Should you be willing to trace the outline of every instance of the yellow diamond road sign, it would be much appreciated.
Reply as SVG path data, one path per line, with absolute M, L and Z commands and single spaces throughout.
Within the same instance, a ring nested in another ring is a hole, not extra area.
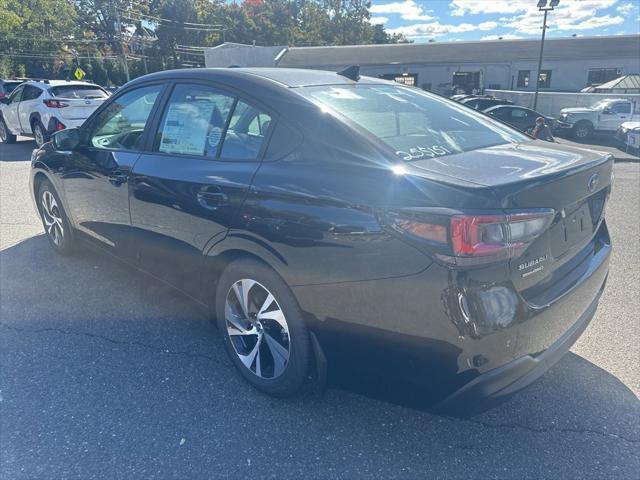
M 85 72 L 79 67 L 77 67 L 74 72 L 74 75 L 77 80 L 81 80 L 84 78 L 85 74 Z

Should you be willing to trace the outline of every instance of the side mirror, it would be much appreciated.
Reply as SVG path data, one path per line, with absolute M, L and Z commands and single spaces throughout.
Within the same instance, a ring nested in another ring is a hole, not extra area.
M 610 107 L 605 107 L 603 110 L 603 114 L 608 114 L 606 115 L 612 114 L 614 113 Z
M 76 149 L 80 144 L 80 136 L 78 128 L 70 128 L 55 133 L 52 137 L 52 140 L 54 148 L 59 151 L 70 151 Z

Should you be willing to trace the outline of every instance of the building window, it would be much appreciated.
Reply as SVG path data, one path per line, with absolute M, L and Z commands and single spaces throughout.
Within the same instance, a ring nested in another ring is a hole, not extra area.
M 587 86 L 595 86 L 600 85 L 614 79 L 618 78 L 620 75 L 620 69 L 616 68 L 601 68 L 599 69 L 589 69 L 588 73 Z
M 391 80 L 404 85 L 411 86 L 417 86 L 417 74 L 412 74 L 404 73 L 400 75 L 396 74 L 384 74 L 379 77 L 387 80 Z
M 540 70 L 539 77 L 539 88 L 550 88 L 551 80 L 551 75 L 552 71 L 550 70 Z
M 517 87 L 520 88 L 528 88 L 529 84 L 530 72 L 530 70 L 521 70 L 518 72 L 518 76 Z

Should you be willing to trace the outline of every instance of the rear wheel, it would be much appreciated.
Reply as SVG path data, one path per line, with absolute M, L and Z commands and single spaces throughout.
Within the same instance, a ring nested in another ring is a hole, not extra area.
M 0 116 L 0 142 L 8 144 L 12 144 L 16 142 L 16 135 L 12 135 L 9 130 L 3 118 Z
M 50 244 L 56 252 L 64 255 L 68 255 L 72 253 L 75 247 L 73 233 L 67 217 L 59 198 L 52 185 L 48 180 L 44 180 L 41 184 L 38 191 L 38 207 L 47 238 Z
M 297 392 L 305 381 L 309 367 L 310 357 L 309 334 L 296 301 L 290 289 L 277 273 L 261 263 L 250 260 L 238 260 L 227 267 L 219 280 L 216 297 L 216 313 L 217 321 L 227 352 L 235 366 L 251 385 L 268 394 L 276 396 L 290 396 Z
M 590 138 L 593 134 L 593 127 L 591 123 L 587 121 L 581 121 L 576 124 L 574 128 L 574 134 L 577 139 L 581 140 L 585 140 Z
M 44 127 L 39 120 L 34 120 L 32 124 L 32 130 L 37 147 L 41 147 L 42 145 L 48 141 L 48 136 Z

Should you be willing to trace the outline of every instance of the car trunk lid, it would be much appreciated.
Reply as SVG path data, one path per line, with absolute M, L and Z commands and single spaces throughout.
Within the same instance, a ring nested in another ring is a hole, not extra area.
M 488 187 L 496 199 L 500 208 L 510 212 L 525 211 L 533 209 L 553 209 L 554 217 L 547 230 L 530 245 L 522 255 L 509 261 L 513 283 L 518 290 L 525 290 L 543 281 L 581 252 L 593 237 L 602 222 L 606 203 L 611 187 L 613 157 L 608 153 L 537 141 L 496 146 L 455 155 L 420 160 L 412 163 L 416 167 L 457 178 Z
M 60 109 L 60 116 L 62 119 L 77 120 L 87 119 L 91 114 L 96 109 L 104 102 L 105 98 L 96 98 L 72 99 L 60 97 L 54 98 L 66 106 Z

